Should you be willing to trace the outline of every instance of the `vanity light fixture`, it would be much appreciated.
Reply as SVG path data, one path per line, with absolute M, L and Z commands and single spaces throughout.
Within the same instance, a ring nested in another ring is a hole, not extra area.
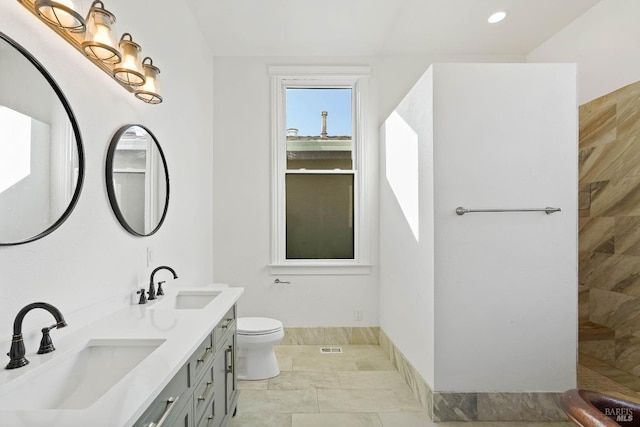
M 142 47 L 134 41 L 130 33 L 123 33 L 118 44 L 115 29 L 116 16 L 105 8 L 103 2 L 99 0 L 93 1 L 85 19 L 73 5 L 79 0 L 17 0 L 20 4 L 32 13 L 102 70 L 109 75 L 124 88 L 146 103 L 153 104 L 158 104 L 164 101 L 158 90 L 157 77 L 160 71 L 147 56 L 142 62 Z
M 92 4 L 87 17 L 85 39 L 81 44 L 85 54 L 90 58 L 109 64 L 118 64 L 121 60 L 121 55 L 115 44 L 115 39 L 113 33 L 113 29 L 116 19 L 112 13 L 104 9 L 104 5 L 102 1 L 96 0 Z
M 144 70 L 145 82 L 143 86 L 135 91 L 134 93 L 137 98 L 142 100 L 147 103 L 154 104 L 162 103 L 162 98 L 159 94 L 157 76 L 160 72 L 159 68 L 153 65 L 153 60 L 149 57 L 145 57 L 142 63 L 142 66 Z
M 493 24 L 498 23 L 504 20 L 508 15 L 508 11 L 504 10 L 499 11 L 495 12 L 489 16 L 488 21 L 489 23 Z
M 122 59 L 120 63 L 116 65 L 113 71 L 114 77 L 124 84 L 137 87 L 142 86 L 145 82 L 145 76 L 142 72 L 142 68 L 140 59 L 141 49 L 140 45 L 134 42 L 130 33 L 124 33 L 121 38 L 119 44 L 119 49 Z
M 39 17 L 50 24 L 69 31 L 81 33 L 85 31 L 85 19 L 76 11 L 72 0 L 61 0 L 57 1 L 45 0 L 36 0 L 34 4 L 35 10 Z

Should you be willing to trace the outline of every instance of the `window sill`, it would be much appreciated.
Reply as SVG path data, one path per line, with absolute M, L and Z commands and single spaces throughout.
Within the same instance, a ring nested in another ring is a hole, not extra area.
M 281 274 L 286 275 L 370 275 L 372 266 L 368 264 L 342 263 L 334 262 L 329 262 L 325 263 L 319 262 L 306 262 L 302 263 L 292 263 L 270 264 L 270 271 L 272 275 L 277 275 Z

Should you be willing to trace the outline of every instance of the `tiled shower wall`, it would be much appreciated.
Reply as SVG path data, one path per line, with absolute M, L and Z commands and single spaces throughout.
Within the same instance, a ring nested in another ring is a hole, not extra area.
M 579 113 L 579 281 L 580 302 L 579 306 L 580 326 L 579 350 L 640 377 L 640 81 L 580 106 Z

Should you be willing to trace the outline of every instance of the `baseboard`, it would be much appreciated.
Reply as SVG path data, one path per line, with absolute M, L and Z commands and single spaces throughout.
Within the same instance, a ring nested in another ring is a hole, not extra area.
M 389 338 L 384 331 L 380 328 L 379 344 L 394 366 L 402 376 L 416 398 L 423 406 L 432 420 L 436 422 L 455 421 L 524 421 L 547 422 L 568 421 L 566 416 L 560 405 L 561 393 L 547 392 L 435 392 Z

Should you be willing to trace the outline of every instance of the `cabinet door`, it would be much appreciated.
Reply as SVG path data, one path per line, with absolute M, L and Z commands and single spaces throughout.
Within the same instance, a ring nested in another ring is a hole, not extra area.
M 236 335 L 235 330 L 230 333 L 225 342 L 224 350 L 225 354 L 225 414 L 235 415 L 235 411 L 237 400 L 237 384 L 236 367 L 237 363 L 236 346 Z
M 214 401 L 213 412 L 215 415 L 215 421 L 212 425 L 216 427 L 222 424 L 226 418 L 226 383 L 225 379 L 226 373 L 226 369 L 225 348 L 223 347 L 218 350 L 215 356 L 213 363 L 214 375 L 215 382 L 214 383 Z

